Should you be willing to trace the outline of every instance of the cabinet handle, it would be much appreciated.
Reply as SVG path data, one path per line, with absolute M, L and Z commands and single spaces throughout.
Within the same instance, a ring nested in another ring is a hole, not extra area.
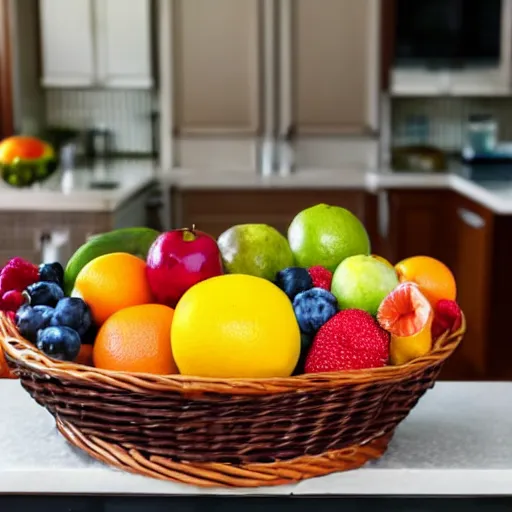
M 466 224 L 471 227 L 475 229 L 482 229 L 486 225 L 484 218 L 477 214 L 465 208 L 458 208 L 457 211 L 459 218 Z

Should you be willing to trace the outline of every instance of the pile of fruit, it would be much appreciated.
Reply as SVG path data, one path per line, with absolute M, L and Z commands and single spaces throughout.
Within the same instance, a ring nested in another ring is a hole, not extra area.
M 362 223 L 349 211 L 340 207 L 321 204 L 303 210 L 292 220 L 286 237 L 267 224 L 242 224 L 228 229 L 217 240 L 194 227 L 161 233 L 145 228 L 123 229 L 95 236 L 75 253 L 64 270 L 58 263 L 37 266 L 15 257 L 0 271 L 0 309 L 12 316 L 21 335 L 52 358 L 86 364 L 107 370 L 186 375 L 215 378 L 244 378 L 285 377 L 305 373 L 358 370 L 403 364 L 429 353 L 438 337 L 461 326 L 462 314 L 456 301 L 456 284 L 452 273 L 442 262 L 427 256 L 413 256 L 394 265 L 371 252 L 369 237 Z
M 41 182 L 45 180 L 57 170 L 57 160 L 54 149 L 47 143 L 35 137 L 18 135 L 10 137 L 0 141 L 0 175 L 5 182 L 11 186 L 21 188 L 30 186 L 37 182 Z

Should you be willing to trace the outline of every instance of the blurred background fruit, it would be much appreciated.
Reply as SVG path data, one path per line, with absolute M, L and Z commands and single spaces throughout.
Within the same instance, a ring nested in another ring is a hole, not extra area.
M 170 334 L 175 310 L 164 305 L 154 304 L 147 304 L 130 307 L 119 311 L 112 315 L 103 325 L 98 332 L 93 349 L 93 357 L 94 365 L 98 368 L 117 371 L 139 372 L 164 375 L 179 373 L 172 355 Z
M 286 294 L 268 280 L 243 274 L 228 274 L 209 279 L 194 286 L 186 292 L 176 307 L 171 333 L 173 352 L 176 363 L 181 374 L 217 378 L 246 378 L 287 377 L 291 375 L 299 359 L 301 344 L 300 332 L 291 303 Z
M 3 180 L 10 185 L 16 187 L 28 187 L 37 182 L 43 181 L 53 174 L 57 168 L 57 159 L 53 148 L 47 143 L 35 137 L 23 136 L 14 136 L 3 140 L 0 144 L 0 172 Z
M 94 323 L 100 327 L 112 314 L 122 309 L 132 306 L 151 303 L 153 299 L 146 277 L 146 263 L 139 258 L 127 253 L 112 253 L 95 258 L 82 268 L 78 275 L 72 292 L 73 296 L 82 298 L 90 307 Z
M 440 299 L 455 300 L 457 291 L 455 279 L 450 269 L 442 262 L 434 258 L 427 256 L 415 256 L 403 260 L 394 266 L 398 274 L 400 282 L 404 282 L 409 281 L 417 284 L 421 291 L 430 302 L 434 308 Z

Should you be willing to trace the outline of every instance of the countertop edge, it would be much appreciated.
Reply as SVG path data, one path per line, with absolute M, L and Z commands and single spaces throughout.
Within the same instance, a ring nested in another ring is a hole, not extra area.
M 0 471 L 0 494 L 69 494 L 110 495 L 117 494 L 165 496 L 208 495 L 231 496 L 350 496 L 358 495 L 379 496 L 512 496 L 512 469 L 445 469 L 441 468 L 423 469 L 374 469 L 370 467 L 302 481 L 296 484 L 272 487 L 248 488 L 203 488 L 158 480 L 125 473 L 117 470 L 105 469 L 50 470 L 45 472 L 26 470 Z

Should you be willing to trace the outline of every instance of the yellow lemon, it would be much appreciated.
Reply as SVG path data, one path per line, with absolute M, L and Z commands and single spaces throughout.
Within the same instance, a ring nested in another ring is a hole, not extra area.
M 173 356 L 181 374 L 215 378 L 248 378 L 287 377 L 291 375 L 298 361 L 300 353 L 300 332 L 291 303 L 283 291 L 266 279 L 248 275 L 230 274 L 207 279 L 190 288 L 182 297 L 176 307 L 171 330 Z

